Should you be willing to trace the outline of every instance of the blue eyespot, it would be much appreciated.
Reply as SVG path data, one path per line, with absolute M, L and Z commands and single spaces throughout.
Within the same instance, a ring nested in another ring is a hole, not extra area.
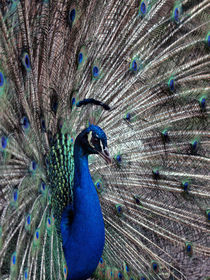
M 118 279 L 123 279 L 123 276 L 121 272 L 119 272 L 118 275 Z
M 197 141 L 194 141 L 193 144 L 193 148 L 196 148 L 197 146 Z
M 73 97 L 72 100 L 72 106 L 75 105 L 76 101 L 75 97 Z
M 149 1 L 145 0 L 142 0 L 140 3 L 138 11 L 139 15 L 144 16 L 145 16 L 148 11 L 149 7 Z
M 99 261 L 102 265 L 103 261 L 103 258 L 100 258 L 100 261 Z
M 153 172 L 152 170 L 154 178 L 157 179 L 160 177 L 160 174 L 158 169 L 153 169 Z
M 187 183 L 189 182 L 185 182 L 184 185 L 184 190 L 187 190 L 189 184 Z
M 4 149 L 7 147 L 7 138 L 4 136 L 2 136 L 1 139 L 1 148 Z
M 129 69 L 130 67 L 130 71 L 136 74 L 137 72 L 143 68 L 143 66 L 142 62 L 139 57 L 138 55 L 136 56 L 134 56 L 131 61 L 130 64 Z
M 99 75 L 99 68 L 96 66 L 94 66 L 92 71 L 93 75 L 93 77 L 98 77 Z
M 24 130 L 27 130 L 30 126 L 29 120 L 28 120 L 27 116 L 24 116 L 21 120 L 21 125 L 22 125 Z
M 193 248 L 191 243 L 187 242 L 186 242 L 185 246 L 186 244 L 186 251 L 189 256 L 191 256 L 193 252 Z
M 46 185 L 43 181 L 41 184 L 41 188 L 44 192 L 45 191 Z
M 165 137 L 168 136 L 168 131 L 166 130 L 165 129 L 162 133 Z
M 31 65 L 28 53 L 26 52 L 25 51 L 22 55 L 22 63 L 26 70 L 29 71 L 31 70 Z
M 131 114 L 129 113 L 127 113 L 125 119 L 128 121 L 130 121 L 131 117 Z
M 28 274 L 27 269 L 24 273 L 24 278 L 27 279 L 28 279 Z
M 204 98 L 201 98 L 200 103 L 201 108 L 204 109 L 205 109 L 206 105 L 206 98 L 202 97 Z
M 78 66 L 78 70 L 82 68 L 86 63 L 87 59 L 87 49 L 85 45 L 83 45 L 79 51 L 77 59 Z M 92 74 L 93 76 L 93 73 Z
M 36 238 L 39 239 L 39 231 L 36 231 Z
M 34 161 L 32 161 L 31 166 L 32 170 L 35 171 L 37 167 L 37 163 Z
M 120 164 L 121 160 L 122 160 L 120 155 L 117 155 L 116 159 Z
M 179 9 L 177 8 L 175 8 L 174 13 L 174 17 L 175 21 L 179 21 Z
M 2 72 L 0 72 L 0 87 L 3 87 L 4 83 L 4 76 Z
M 137 69 L 138 69 L 136 60 L 133 60 L 132 65 L 132 69 L 133 71 L 137 71 Z
M 192 247 L 189 243 L 186 247 L 186 250 L 189 252 L 191 252 Z
M 177 24 L 181 21 L 180 20 L 182 13 L 182 6 L 181 4 L 176 2 L 176 5 L 173 10 L 172 16 L 172 20 Z
M 76 10 L 74 9 L 72 9 L 69 14 L 69 18 L 71 22 L 75 22 L 74 21 L 76 17 Z
M 81 64 L 83 60 L 83 53 L 80 52 L 78 58 L 78 63 Z
M 140 9 L 141 9 L 141 13 L 144 15 L 146 12 L 146 4 L 143 2 L 141 2 Z
M 12 260 L 12 261 L 15 266 L 16 262 L 16 255 L 13 255 Z
M 191 143 L 191 152 L 196 152 L 196 151 L 198 147 L 198 142 L 199 141 L 195 140 Z
M 29 214 L 27 217 L 27 224 L 30 225 L 31 221 L 31 216 Z
M 30 68 L 30 61 L 28 55 L 26 55 L 25 58 L 25 64 L 27 68 Z
M 154 261 L 152 263 L 152 269 L 156 274 L 158 272 L 159 268 L 158 264 Z
M 122 213 L 122 206 L 118 204 L 119 205 L 116 205 L 117 214 L 121 215 Z
M 175 83 L 173 78 L 172 77 L 169 81 L 169 89 L 172 91 L 176 90 L 175 89 Z
M 13 194 L 13 198 L 15 202 L 17 201 L 18 197 L 18 190 L 15 190 Z
M 99 190 L 101 186 L 99 182 L 98 181 L 96 185 Z
M 48 220 L 48 224 L 51 225 L 51 221 L 49 217 Z

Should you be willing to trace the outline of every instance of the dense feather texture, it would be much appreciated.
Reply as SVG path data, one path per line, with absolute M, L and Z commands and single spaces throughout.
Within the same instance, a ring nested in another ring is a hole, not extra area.
M 210 42 L 210 4 L 208 0 L 198 1 L 189 0 L 183 1 L 127 0 L 89 1 L 3 0 L 0 4 L 0 200 L 0 279 L 67 279 L 67 267 L 63 253 L 61 237 L 57 229 L 55 215 L 58 203 L 49 178 L 48 158 L 52 150 L 53 137 L 57 134 L 68 135 L 72 142 L 67 145 L 67 157 L 70 164 L 68 176 L 73 176 L 73 145 L 76 137 L 89 123 L 96 122 L 106 133 L 113 161 L 111 166 L 107 166 L 98 156 L 92 155 L 88 163 L 93 181 L 98 192 L 104 219 L 106 238 L 103 256 L 93 277 L 97 279 L 210 279 L 210 236 L 209 142 Z M 93 98 L 109 105 L 112 110 L 106 111 L 94 104 L 77 108 L 76 103 L 86 98 Z M 68 205 L 69 196 L 61 196 L 62 187 L 58 197 Z M 58 151 L 58 164 L 62 165 L 60 154 L 64 152 L 62 144 Z

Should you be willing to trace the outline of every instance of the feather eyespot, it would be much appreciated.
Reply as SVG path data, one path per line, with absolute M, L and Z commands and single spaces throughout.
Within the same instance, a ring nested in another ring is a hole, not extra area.
M 187 181 L 183 181 L 182 184 L 182 188 L 186 193 L 188 191 L 189 187 L 189 182 Z
M 37 164 L 36 161 L 33 160 L 30 165 L 30 170 L 31 172 L 35 172 L 37 168 Z
M 206 212 L 206 216 L 208 221 L 210 221 L 210 209 L 207 209 Z
M 159 265 L 156 261 L 152 261 L 151 266 L 152 270 L 154 273 L 158 273 L 159 271 Z
M 149 7 L 150 7 L 149 2 L 148 0 L 143 0 L 140 2 L 138 14 L 143 17 L 148 13 Z
M 171 92 L 174 92 L 175 90 L 175 82 L 174 77 L 171 77 L 168 81 L 168 87 Z
M 72 106 L 74 106 L 76 102 L 76 100 L 74 96 L 72 99 Z
M 78 58 L 78 64 L 81 64 L 83 60 L 83 54 L 84 53 L 80 52 Z
M 2 72 L 0 72 L 0 87 L 3 87 L 4 85 L 4 76 Z
M 22 126 L 22 127 L 25 132 L 29 130 L 30 126 L 30 123 L 27 116 L 23 116 L 23 117 L 20 122 Z
M 144 2 L 141 2 L 140 7 L 141 13 L 144 14 L 146 13 L 146 6 Z
M 87 58 L 87 50 L 86 46 L 82 46 L 80 50 L 79 51 L 77 58 L 78 69 L 80 69 L 86 64 Z
M 190 242 L 186 242 L 185 244 L 185 248 L 188 255 L 191 256 L 192 256 L 193 252 L 193 247 L 191 243 Z
M 31 69 L 31 65 L 29 55 L 27 52 L 23 52 L 21 59 L 22 63 L 22 64 L 27 72 L 29 72 Z
M 27 268 L 24 272 L 24 279 L 28 279 L 28 271 Z
M 13 198 L 14 202 L 16 202 L 18 198 L 18 190 L 15 190 L 13 194 Z
M 25 228 L 28 232 L 30 230 L 31 220 L 31 215 L 30 214 L 26 216 Z
M 69 14 L 69 18 L 71 22 L 74 22 L 76 15 L 76 10 L 73 8 L 70 12 Z
M 199 104 L 202 111 L 205 111 L 206 109 L 207 102 L 206 97 L 207 96 L 202 96 L 199 100 Z
M 118 279 L 123 279 L 123 275 L 120 271 L 118 274 Z
M 209 32 L 206 37 L 206 43 L 209 48 L 210 46 L 210 32 Z
M 1 142 L 0 143 L 1 143 L 0 147 L 2 150 L 6 149 L 7 145 L 7 138 L 4 136 L 2 136 L 0 140 Z
M 97 78 L 99 75 L 99 68 L 96 66 L 94 66 L 92 72 L 94 78 Z
M 134 56 L 131 61 L 130 63 L 130 67 L 129 67 L 131 72 L 136 73 L 142 69 L 143 67 L 142 61 L 140 60 L 139 56 Z
M 182 5 L 178 2 L 177 2 L 174 7 L 172 14 L 172 20 L 177 24 L 179 24 L 182 13 Z

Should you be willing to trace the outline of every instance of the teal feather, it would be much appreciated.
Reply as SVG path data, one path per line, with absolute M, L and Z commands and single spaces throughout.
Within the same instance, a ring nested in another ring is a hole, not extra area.
M 210 12 L 209 0 L 160 1 L 156 0 L 59 1 L 39 0 L 1 0 L 0 5 L 0 280 L 41 279 L 108 279 L 143 280 L 147 279 L 204 280 L 210 279 L 210 238 L 209 142 Z M 88 258 L 94 250 L 93 243 L 104 238 L 95 231 L 103 232 L 102 225 L 98 228 L 94 214 L 83 213 L 86 218 L 74 224 L 77 214 L 76 205 L 87 207 L 88 203 L 92 212 L 103 213 L 106 239 L 102 255 L 94 254 L 96 264 Z M 113 162 L 109 166 L 100 155 L 92 152 L 92 146 L 100 148 L 102 139 L 89 134 L 92 127 L 100 127 L 106 134 L 109 150 Z M 89 236 L 85 243 L 79 240 L 80 258 L 73 269 L 69 264 L 73 261 L 74 250 L 67 252 L 75 242 L 67 237 L 73 229 L 82 236 L 81 231 L 88 222 L 94 222 L 94 228 L 85 229 L 84 236 Z M 86 181 L 79 171 L 78 164 L 83 156 L 82 151 L 88 154 L 88 162 L 82 171 L 92 175 Z M 87 141 L 81 147 L 79 156 L 75 155 L 74 148 L 81 132 Z M 75 205 L 78 181 L 86 190 Z M 76 268 L 82 272 L 74 278 Z

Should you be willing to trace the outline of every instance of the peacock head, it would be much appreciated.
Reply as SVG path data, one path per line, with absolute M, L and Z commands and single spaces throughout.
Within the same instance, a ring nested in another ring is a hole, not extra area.
M 111 162 L 111 157 L 110 157 L 107 145 L 107 139 L 106 135 L 103 130 L 99 127 L 95 125 L 90 125 L 90 126 L 82 131 L 78 136 L 76 142 L 79 142 L 79 145 L 82 147 L 83 153 L 88 155 L 93 154 L 97 154 L 101 156 L 106 162 L 110 164 Z

